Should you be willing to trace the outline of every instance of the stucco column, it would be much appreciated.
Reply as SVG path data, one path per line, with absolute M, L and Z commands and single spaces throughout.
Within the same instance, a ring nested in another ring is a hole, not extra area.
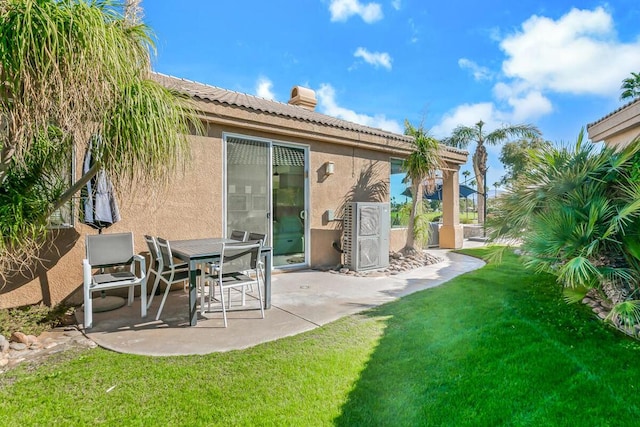
M 455 166 L 455 169 L 447 171 L 444 175 L 442 196 L 443 222 L 439 235 L 439 244 L 440 248 L 455 249 L 462 248 L 463 244 L 464 231 L 462 226 L 459 221 L 459 202 L 460 198 L 459 191 L 459 166 Z

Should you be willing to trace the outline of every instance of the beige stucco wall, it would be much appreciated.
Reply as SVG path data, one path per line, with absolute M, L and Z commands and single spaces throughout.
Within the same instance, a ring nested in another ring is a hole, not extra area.
M 200 102 L 203 120 L 208 123 L 205 136 L 190 136 L 192 159 L 185 170 L 172 177 L 167 187 L 126 189 L 119 197 L 122 220 L 104 232 L 112 233 L 130 231 L 134 234 L 136 252 L 147 253 L 143 234 L 161 236 L 171 240 L 217 236 L 223 236 L 223 135 L 227 133 L 302 145 L 309 148 L 309 204 L 308 220 L 310 235 L 310 265 L 334 265 L 341 262 L 341 254 L 332 247 L 332 243 L 340 241 L 342 207 L 346 201 L 374 201 L 379 199 L 370 193 L 372 188 L 382 183 L 388 187 L 390 172 L 390 158 L 403 158 L 411 151 L 407 143 L 394 138 L 324 126 L 283 117 L 267 116 L 259 112 L 214 103 Z M 82 261 L 85 252 L 84 239 L 86 234 L 96 234 L 96 230 L 77 222 L 74 228 L 58 232 L 52 248 L 42 253 L 43 265 L 27 278 L 14 278 L 7 283 L 0 283 L 0 309 L 42 302 L 51 306 L 61 302 L 82 303 Z M 404 247 L 407 229 L 392 229 L 390 237 L 390 250 L 398 250 Z M 448 153 L 449 161 L 459 165 L 466 161 L 466 153 Z M 326 161 L 334 162 L 335 174 L 328 176 L 324 174 Z M 334 211 L 335 221 L 327 221 L 326 211 Z M 381 199 L 388 202 L 388 191 Z
M 170 239 L 198 238 L 223 235 L 223 157 L 222 136 L 224 132 L 271 139 L 275 141 L 302 144 L 310 148 L 309 165 L 310 203 L 308 216 L 310 231 L 310 265 L 334 265 L 341 262 L 341 255 L 332 246 L 332 242 L 341 240 L 341 220 L 327 221 L 326 210 L 334 210 L 336 218 L 341 218 L 341 209 L 351 191 L 354 201 L 370 201 L 367 190 L 371 185 L 381 182 L 388 184 L 390 169 L 390 154 L 353 147 L 343 146 L 263 132 L 251 132 L 235 127 L 209 126 L 206 136 L 191 136 L 192 159 L 187 168 L 173 177 L 168 187 L 134 189 L 119 196 L 122 220 L 104 232 L 110 233 L 132 231 L 138 253 L 146 252 L 143 234 L 157 235 Z M 76 222 L 75 228 L 61 231 L 56 243 L 58 248 L 45 253 L 46 267 L 37 269 L 34 279 L 13 280 L 0 289 L 0 308 L 4 308 L 37 303 L 56 304 L 62 301 L 81 303 L 82 272 L 81 266 L 85 251 L 84 235 L 98 233 L 94 229 Z M 404 243 L 404 232 L 393 231 L 391 242 L 392 249 L 399 249 Z M 326 161 L 335 163 L 335 174 L 328 176 L 324 175 Z M 363 182 L 363 177 L 371 178 L 368 182 Z M 398 240 L 394 237 L 399 234 L 403 235 Z

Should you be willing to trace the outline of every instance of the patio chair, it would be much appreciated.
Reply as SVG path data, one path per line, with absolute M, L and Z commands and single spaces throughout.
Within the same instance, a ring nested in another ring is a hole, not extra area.
M 151 305 L 157 290 L 160 280 L 161 274 L 169 271 L 169 267 L 165 267 L 160 250 L 157 243 L 156 238 L 145 234 L 144 237 L 148 247 L 150 255 L 150 261 L 147 273 L 148 279 L 153 272 L 154 278 L 154 283 L 149 297 L 147 303 L 147 310 Z M 173 264 L 176 270 L 188 270 L 188 264 L 183 262 Z
M 146 317 L 147 311 L 146 296 L 147 298 L 146 285 L 147 278 L 144 257 L 134 253 L 133 233 L 123 233 L 86 235 L 86 257 L 83 261 L 84 318 L 84 329 L 92 328 L 92 296 L 93 292 L 128 287 L 128 306 L 132 305 L 134 297 L 134 290 L 136 286 L 141 286 L 141 317 Z M 93 274 L 95 269 L 99 269 L 97 274 Z
M 227 304 L 230 309 L 231 303 L 231 289 L 241 290 L 244 300 L 245 289 L 249 286 L 254 284 L 257 285 L 261 315 L 264 320 L 264 306 L 262 292 L 259 282 L 260 278 L 257 269 L 258 261 L 261 257 L 262 244 L 259 242 L 239 242 L 223 244 L 220 257 L 220 266 L 216 272 L 212 275 L 208 275 L 207 278 L 215 282 L 210 286 L 210 295 L 208 305 L 208 311 L 211 311 L 212 291 L 215 284 L 217 284 L 220 290 L 220 299 L 225 328 L 228 326 L 227 315 Z M 224 292 L 226 288 L 228 295 L 226 302 Z
M 241 242 L 246 240 L 247 236 L 247 231 L 239 230 L 232 230 L 231 234 L 229 238 L 233 240 L 236 240 Z
M 190 271 L 184 268 L 183 263 L 177 263 L 173 256 L 169 242 L 163 238 L 157 237 L 156 240 L 160 253 L 160 258 L 162 262 L 162 271 L 159 276 L 160 279 L 166 286 L 161 303 L 156 316 L 155 320 L 159 320 L 161 314 L 172 285 L 175 283 L 185 282 L 189 280 Z M 204 282 L 201 277 L 198 284 L 198 287 L 202 287 Z M 197 268 L 196 273 L 197 276 L 202 276 L 202 271 Z
M 254 242 L 259 241 L 263 247 L 266 245 L 266 234 L 262 233 L 249 232 L 247 239 L 250 242 Z M 264 265 L 262 258 L 259 258 L 257 268 L 263 282 L 263 284 L 265 280 Z M 252 293 L 253 289 L 251 286 L 250 290 Z

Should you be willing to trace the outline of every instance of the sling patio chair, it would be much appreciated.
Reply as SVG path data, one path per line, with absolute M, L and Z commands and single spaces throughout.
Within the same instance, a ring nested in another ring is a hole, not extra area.
M 146 285 L 147 278 L 144 257 L 134 253 L 133 233 L 127 233 L 99 234 L 86 236 L 86 257 L 83 262 L 84 324 L 85 329 L 93 327 L 93 313 L 92 296 L 93 292 L 128 287 L 128 306 L 132 305 L 134 298 L 134 290 L 136 286 L 141 286 L 141 317 L 146 317 L 147 311 L 146 296 L 147 298 Z M 93 270 L 98 270 L 95 275 Z
M 213 299 L 213 290 L 216 285 L 220 288 L 220 301 L 225 327 L 228 327 L 227 314 L 227 310 L 231 305 L 231 290 L 238 290 L 242 293 L 244 306 L 244 297 L 246 288 L 254 284 L 257 285 L 261 315 L 264 320 L 264 305 L 262 291 L 260 285 L 260 276 L 258 273 L 258 262 L 261 257 L 262 244 L 259 242 L 239 242 L 237 243 L 225 243 L 222 247 L 219 266 L 214 273 L 206 276 L 207 280 L 214 282 L 209 285 L 209 292 L 208 311 L 211 311 L 211 302 Z M 227 290 L 227 300 L 225 301 L 225 290 Z

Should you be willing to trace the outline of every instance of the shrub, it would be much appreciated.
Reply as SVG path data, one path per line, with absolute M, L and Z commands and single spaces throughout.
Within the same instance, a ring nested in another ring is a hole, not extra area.
M 584 144 L 582 131 L 574 147 L 545 147 L 531 154 L 534 166 L 525 172 L 500 200 L 489 226 L 495 230 L 492 237 L 520 239 L 528 267 L 555 274 L 560 285 L 567 288 L 588 290 L 595 288 L 615 303 L 638 298 L 637 294 L 640 275 L 640 230 L 640 184 L 637 179 L 640 156 L 640 140 L 617 152 L 609 148 L 598 149 L 592 144 Z
M 28 335 L 38 335 L 56 325 L 67 311 L 68 307 L 61 305 L 51 308 L 41 304 L 9 309 L 4 309 L 0 310 L 0 334 L 4 336 L 8 339 L 13 332 L 19 331 Z

